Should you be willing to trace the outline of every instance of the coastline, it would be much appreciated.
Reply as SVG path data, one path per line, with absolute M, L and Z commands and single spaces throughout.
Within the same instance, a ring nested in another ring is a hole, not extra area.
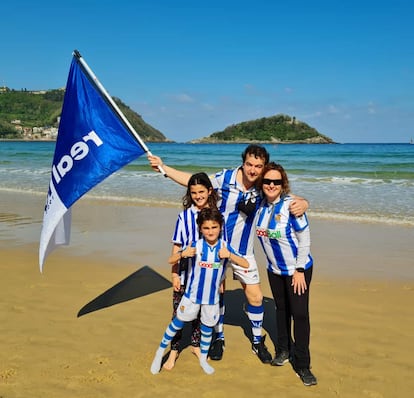
M 13 398 L 52 396 L 56 398 L 125 396 L 148 397 L 198 393 L 200 397 L 250 396 L 253 390 L 258 396 L 272 395 L 277 391 L 281 396 L 302 397 L 307 394 L 313 397 L 373 397 L 410 396 L 413 388 L 411 339 L 414 331 L 414 311 L 412 307 L 414 287 L 414 271 L 412 267 L 414 229 L 394 226 L 310 219 L 315 270 L 311 288 L 311 349 L 313 370 L 318 379 L 318 386 L 305 388 L 288 365 L 280 368 L 261 364 L 251 352 L 242 310 L 243 294 L 238 283 L 227 277 L 225 334 L 226 348 L 222 362 L 211 362 L 217 371 L 211 376 L 205 375 L 188 348 L 182 352 L 174 369 L 154 376 L 149 371 L 152 358 L 171 315 L 171 291 L 167 289 L 77 317 L 80 308 L 145 265 L 169 280 L 169 268 L 166 261 L 171 249 L 170 239 L 179 207 L 140 206 L 82 200 L 73 207 L 72 243 L 49 254 L 42 275 L 38 267 L 38 241 L 42 219 L 43 197 L 12 193 L 0 193 L 0 248 L 2 277 L 0 287 L 2 349 L 0 356 L 0 395 Z M 265 329 L 269 350 L 273 353 L 275 332 L 272 300 L 260 248 L 257 252 L 265 302 Z

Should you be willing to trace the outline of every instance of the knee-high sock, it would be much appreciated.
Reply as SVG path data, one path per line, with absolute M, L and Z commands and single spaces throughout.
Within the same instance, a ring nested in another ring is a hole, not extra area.
M 203 324 L 201 324 L 201 334 L 200 347 L 201 353 L 199 362 L 205 373 L 210 374 L 214 373 L 214 368 L 210 366 L 207 362 L 207 357 L 212 337 L 213 328 L 207 326 Z
M 261 340 L 262 333 L 262 329 L 264 313 L 264 309 L 263 305 L 258 306 L 254 306 L 248 303 L 247 308 L 247 315 L 250 321 L 252 326 L 253 342 L 255 344 L 260 342 Z
M 219 306 L 220 304 L 219 311 L 219 320 L 217 324 L 216 324 L 214 328 L 215 334 L 215 340 L 220 340 L 220 339 L 224 340 L 224 318 L 225 310 L 224 297 L 224 293 L 220 293 L 219 300 Z
M 178 331 L 182 329 L 184 325 L 184 322 L 180 320 L 176 317 L 174 317 L 170 324 L 167 327 L 159 347 L 165 349 L 171 341 Z
M 171 341 L 178 331 L 182 329 L 184 325 L 184 322 L 175 317 L 167 327 L 160 344 L 157 350 L 152 363 L 151 368 L 151 373 L 155 374 L 159 373 L 161 367 L 162 359 L 165 349 Z

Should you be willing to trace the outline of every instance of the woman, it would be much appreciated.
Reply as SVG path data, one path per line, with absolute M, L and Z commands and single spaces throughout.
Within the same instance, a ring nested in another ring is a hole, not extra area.
M 312 277 L 313 261 L 310 252 L 310 234 L 308 220 L 306 214 L 296 218 L 288 209 L 292 200 L 287 174 L 281 165 L 271 162 L 265 166 L 261 183 L 264 199 L 257 216 L 256 227 L 256 232 L 267 258 L 267 270 L 269 282 L 276 306 L 277 332 L 276 355 L 271 364 L 275 366 L 282 366 L 290 360 L 297 374 L 306 386 L 317 385 L 317 380 L 310 370 L 310 354 L 309 350 L 310 332 L 309 309 L 309 289 Z M 293 319 L 293 340 L 291 334 L 291 323 Z

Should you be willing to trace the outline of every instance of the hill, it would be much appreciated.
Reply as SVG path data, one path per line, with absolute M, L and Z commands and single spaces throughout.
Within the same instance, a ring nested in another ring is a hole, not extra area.
M 317 130 L 291 116 L 280 114 L 274 116 L 243 122 L 226 127 L 223 131 L 216 132 L 207 137 L 192 141 L 192 143 L 250 143 L 254 142 L 263 143 L 334 143 L 332 139 L 319 133 Z
M 64 89 L 60 89 L 41 91 L 17 91 L 6 88 L 1 88 L 0 95 L 0 138 L 48 138 L 53 138 L 53 132 L 56 133 L 58 125 L 58 117 L 60 116 L 63 102 L 64 93 Z M 124 114 L 134 128 L 144 141 L 151 142 L 166 142 L 170 141 L 158 130 L 146 123 L 141 116 L 132 110 L 118 98 L 113 98 L 115 102 Z

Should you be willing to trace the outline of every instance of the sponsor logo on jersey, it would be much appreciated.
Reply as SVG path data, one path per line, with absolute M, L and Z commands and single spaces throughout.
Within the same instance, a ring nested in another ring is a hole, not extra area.
M 199 264 L 200 267 L 205 268 L 217 269 L 220 268 L 221 264 L 220 262 L 210 262 L 200 261 Z
M 257 236 L 260 237 L 267 237 L 270 239 L 277 239 L 282 237 L 281 231 L 279 230 L 270 230 L 262 228 L 257 228 L 256 231 Z

